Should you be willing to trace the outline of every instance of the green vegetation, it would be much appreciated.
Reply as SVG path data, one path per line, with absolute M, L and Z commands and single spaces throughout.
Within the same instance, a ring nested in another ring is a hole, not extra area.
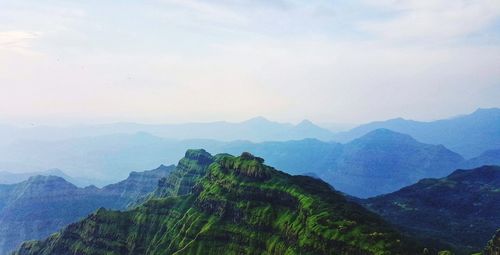
M 101 209 L 79 222 L 73 224 L 43 241 L 34 241 L 23 244 L 16 254 L 175 254 L 374 254 L 416 254 L 423 250 L 402 237 L 376 215 L 349 201 L 322 181 L 304 176 L 291 176 L 263 164 L 263 160 L 248 153 L 235 157 L 225 154 L 213 156 L 202 150 L 190 150 L 169 177 L 162 180 L 158 188 L 148 200 L 130 211 L 120 212 Z

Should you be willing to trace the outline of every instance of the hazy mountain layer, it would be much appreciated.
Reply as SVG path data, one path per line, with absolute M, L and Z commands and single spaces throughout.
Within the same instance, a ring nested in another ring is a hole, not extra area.
M 176 170 L 160 185 L 157 197 L 128 212 L 115 212 L 102 209 L 83 220 L 69 226 L 45 240 L 25 243 L 16 254 L 416 254 L 420 249 L 409 244 L 378 217 L 359 206 L 346 200 L 342 195 L 331 189 L 329 185 L 319 180 L 304 176 L 291 176 L 263 164 L 263 160 L 248 153 L 235 157 L 226 154 L 213 157 L 203 150 L 191 151 L 187 152 Z
M 146 132 L 160 137 L 172 139 L 210 139 L 223 141 L 242 140 L 247 140 L 256 142 L 267 141 L 279 141 L 310 138 L 315 138 L 323 140 L 330 140 L 333 134 L 331 131 L 320 127 L 307 120 L 305 120 L 296 125 L 285 123 L 281 123 L 270 121 L 262 117 L 256 117 L 246 121 L 234 123 L 225 121 L 201 123 L 167 124 L 160 124 L 116 123 L 111 124 L 61 127 L 42 126 L 22 128 L 10 126 L 0 126 L 0 132 L 1 144 L 6 144 L 17 141 L 24 140 L 33 140 L 54 141 L 85 137 L 109 135 L 122 134 L 133 134 L 139 132 Z
M 0 156 L 21 159 L 41 165 L 58 165 L 72 175 L 84 175 L 114 180 L 119 177 L 125 178 L 126 171 L 148 167 L 166 162 L 174 163 L 174 158 L 180 158 L 188 147 L 201 147 L 215 153 L 225 152 L 235 154 L 247 151 L 266 158 L 268 162 L 291 174 L 312 173 L 322 178 L 344 192 L 365 197 L 393 191 L 427 177 L 444 177 L 465 162 L 463 158 L 441 146 L 422 144 L 408 136 L 387 130 L 376 130 L 370 134 L 346 144 L 341 144 L 310 139 L 294 141 L 254 143 L 243 141 L 227 143 L 208 140 L 190 140 L 180 141 L 164 139 L 143 133 L 134 135 L 120 135 L 78 139 L 55 142 L 24 143 L 5 153 L 0 153 Z
M 417 141 L 410 136 L 384 129 L 378 129 L 368 134 L 347 144 L 327 143 L 312 139 L 283 142 L 268 142 L 256 144 L 245 142 L 237 142 L 225 145 L 218 149 L 234 154 L 244 150 L 266 158 L 269 163 L 292 174 L 312 174 L 323 179 L 341 191 L 355 196 L 366 197 L 395 191 L 403 187 L 414 183 L 423 178 L 432 177 L 443 177 L 449 174 L 458 167 L 465 162 L 461 156 L 447 149 L 443 146 L 424 144 Z
M 124 209 L 131 203 L 154 190 L 159 180 L 172 170 L 173 166 L 168 167 L 162 166 L 154 170 L 138 173 L 134 172 L 125 180 L 119 183 L 107 186 L 102 189 L 91 186 L 84 188 L 79 188 L 60 177 L 52 176 L 36 176 L 18 184 L 6 185 L 0 185 L 0 254 L 4 254 L 13 249 L 23 241 L 33 239 L 44 238 L 60 228 L 85 216 L 101 207 L 116 209 Z
M 500 166 L 485 166 L 470 170 L 457 170 L 445 178 L 435 179 L 424 179 L 415 184 L 393 193 L 363 200 L 363 204 L 397 226 L 406 233 L 426 239 L 434 238 L 453 246 L 463 253 L 469 251 L 480 251 L 485 244 L 500 225 L 500 176 Z
M 489 150 L 483 153 L 477 157 L 472 158 L 464 163 L 462 167 L 467 168 L 473 168 L 478 166 L 487 165 L 500 165 L 500 149 L 495 149 L 497 150 Z
M 401 119 L 401 118 L 384 121 L 375 122 L 359 126 L 349 131 L 340 133 L 335 135 L 334 140 L 341 142 L 347 142 L 359 137 L 375 129 L 384 128 L 410 135 L 421 142 L 432 144 L 441 144 L 467 158 L 475 157 L 488 150 L 500 149 L 500 109 L 496 108 L 490 109 L 479 109 L 473 113 L 468 115 L 464 115 L 453 118 L 428 122 L 423 122 Z
M 354 196 L 365 197 L 377 195 L 394 191 L 411 184 L 423 178 L 446 176 L 464 160 L 461 156 L 447 149 L 443 146 L 419 143 L 410 136 L 384 129 L 380 129 L 371 132 L 362 137 L 344 145 L 333 164 L 324 166 L 323 171 L 314 171 L 317 175 L 340 190 Z
M 61 170 L 57 169 L 48 169 L 50 170 L 34 172 L 14 173 L 6 171 L 0 171 L 0 184 L 13 184 L 28 180 L 30 177 L 38 175 L 44 175 L 48 176 L 49 175 L 61 177 L 66 179 L 70 176 L 66 176 Z

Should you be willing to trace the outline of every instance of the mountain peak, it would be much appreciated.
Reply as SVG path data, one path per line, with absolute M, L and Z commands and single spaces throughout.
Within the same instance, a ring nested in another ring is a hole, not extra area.
M 378 142 L 382 141 L 393 142 L 399 141 L 397 142 L 417 142 L 416 140 L 409 135 L 393 131 L 389 129 L 384 128 L 380 128 L 369 132 L 363 136 L 353 141 L 357 141 L 358 142 L 362 141 L 367 142 Z
M 22 199 L 33 198 L 45 197 L 48 194 L 56 195 L 54 194 L 71 194 L 67 192 L 77 191 L 79 188 L 73 184 L 67 181 L 63 178 L 56 176 L 48 176 L 38 175 L 31 177 L 27 180 L 17 185 L 15 189 L 15 197 L 18 199 L 22 197 L 24 198 Z
M 479 108 L 471 114 L 468 116 L 483 116 L 500 115 L 500 108 Z
M 212 162 L 213 160 L 213 156 L 209 153 L 203 149 L 190 149 L 186 151 L 185 156 L 186 159 L 199 161 L 202 162 Z
M 176 169 L 164 183 L 166 188 L 174 188 L 180 185 L 182 190 L 188 191 L 148 200 L 134 209 L 127 212 L 100 210 L 81 221 L 71 225 L 42 242 L 32 242 L 23 244 L 17 254 L 72 254 L 81 250 L 93 253 L 141 254 L 146 248 L 150 254 L 199 254 L 201 250 L 205 254 L 235 254 L 245 250 L 250 254 L 327 254 L 334 252 L 358 254 L 416 254 L 416 250 L 422 250 L 412 246 L 386 223 L 370 212 L 360 206 L 347 201 L 340 193 L 336 192 L 323 182 L 309 177 L 288 175 L 263 164 L 258 158 L 249 153 L 244 153 L 237 157 L 224 155 L 207 167 L 185 158 L 180 161 Z M 193 150 L 190 154 L 205 155 L 205 151 Z M 89 226 L 97 226 L 92 229 L 92 236 L 87 235 Z M 126 222 L 131 223 L 125 225 L 118 222 Z
M 235 172 L 238 175 L 244 176 L 260 180 L 268 179 L 271 175 L 271 167 L 264 165 L 264 159 L 253 155 L 247 152 L 243 152 L 239 157 L 229 156 L 221 157 L 218 161 L 222 168 L 224 173 L 228 173 L 228 170 Z
M 299 124 L 298 122 L 297 126 L 312 126 L 316 127 L 316 125 L 314 123 L 307 119 L 302 120 Z
M 69 183 L 68 181 L 61 177 L 53 175 L 35 175 L 35 176 L 28 177 L 30 178 L 25 182 L 30 183 L 35 183 L 50 182 Z
M 170 169 L 175 167 L 175 165 L 167 165 L 169 166 L 162 164 L 155 169 L 153 170 L 161 170 Z
M 266 123 L 270 123 L 271 121 L 262 116 L 256 116 L 258 117 L 251 118 L 245 121 L 243 121 L 243 123 L 250 124 L 257 124 Z
M 490 108 L 481 108 L 475 109 L 477 110 L 473 113 L 482 112 L 500 112 L 500 108 L 492 107 Z

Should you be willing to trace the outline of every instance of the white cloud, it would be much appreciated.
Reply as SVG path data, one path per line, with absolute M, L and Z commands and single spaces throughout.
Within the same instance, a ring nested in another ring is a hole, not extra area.
M 0 51 L 6 51 L 25 54 L 34 54 L 31 48 L 33 41 L 37 39 L 41 36 L 40 32 L 27 31 L 17 30 L 12 31 L 0 31 Z

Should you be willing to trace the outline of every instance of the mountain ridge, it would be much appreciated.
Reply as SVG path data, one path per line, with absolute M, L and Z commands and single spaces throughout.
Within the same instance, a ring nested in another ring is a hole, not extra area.
M 87 215 L 100 207 L 115 209 L 125 209 L 139 199 L 154 190 L 160 178 L 165 176 L 172 170 L 174 166 L 161 166 L 156 169 L 139 173 L 131 173 L 127 179 L 118 183 L 106 186 L 101 189 L 94 186 L 88 186 L 84 188 L 80 188 L 61 177 L 55 176 L 32 176 L 27 180 L 17 184 L 0 185 L 0 255 L 10 251 L 17 245 L 26 240 L 45 237 L 64 226 Z
M 372 130 L 380 128 L 385 128 L 410 135 L 421 142 L 433 144 L 442 144 L 448 148 L 461 154 L 466 158 L 471 158 L 477 156 L 486 151 L 500 148 L 500 108 L 480 108 L 469 114 L 460 115 L 452 118 L 438 120 L 426 122 L 420 121 L 408 120 L 401 118 L 373 122 L 361 125 L 348 131 L 338 133 L 334 135 L 333 140 L 341 142 L 347 142 L 363 135 Z
M 375 215 L 348 201 L 323 181 L 304 176 L 291 176 L 263 164 L 263 159 L 244 152 L 239 158 L 226 154 L 206 157 L 206 151 L 188 151 L 172 174 L 181 177 L 172 179 L 169 183 L 192 185 L 190 191 L 179 196 L 161 196 L 150 199 L 143 204 L 127 212 L 115 212 L 101 209 L 80 222 L 75 223 L 45 240 L 25 243 L 15 254 L 51 254 L 55 253 L 108 254 L 118 253 L 123 254 L 241 254 L 381 254 L 413 252 L 420 249 L 399 235 Z M 169 185 L 170 190 L 182 191 L 183 185 Z M 204 177 L 194 177 L 192 173 L 199 173 L 205 171 Z M 208 166 L 204 159 L 214 160 Z M 108 239 L 112 232 L 114 240 Z
M 405 233 L 425 239 L 433 239 L 441 240 L 443 246 L 449 245 L 455 248 L 457 253 L 462 254 L 480 251 L 500 224 L 500 217 L 497 212 L 500 211 L 500 166 L 484 166 L 469 170 L 458 169 L 446 177 L 437 179 L 429 178 L 423 179 L 412 185 L 403 188 L 395 192 L 362 200 L 358 200 L 366 207 L 379 214 L 388 221 L 396 225 Z

